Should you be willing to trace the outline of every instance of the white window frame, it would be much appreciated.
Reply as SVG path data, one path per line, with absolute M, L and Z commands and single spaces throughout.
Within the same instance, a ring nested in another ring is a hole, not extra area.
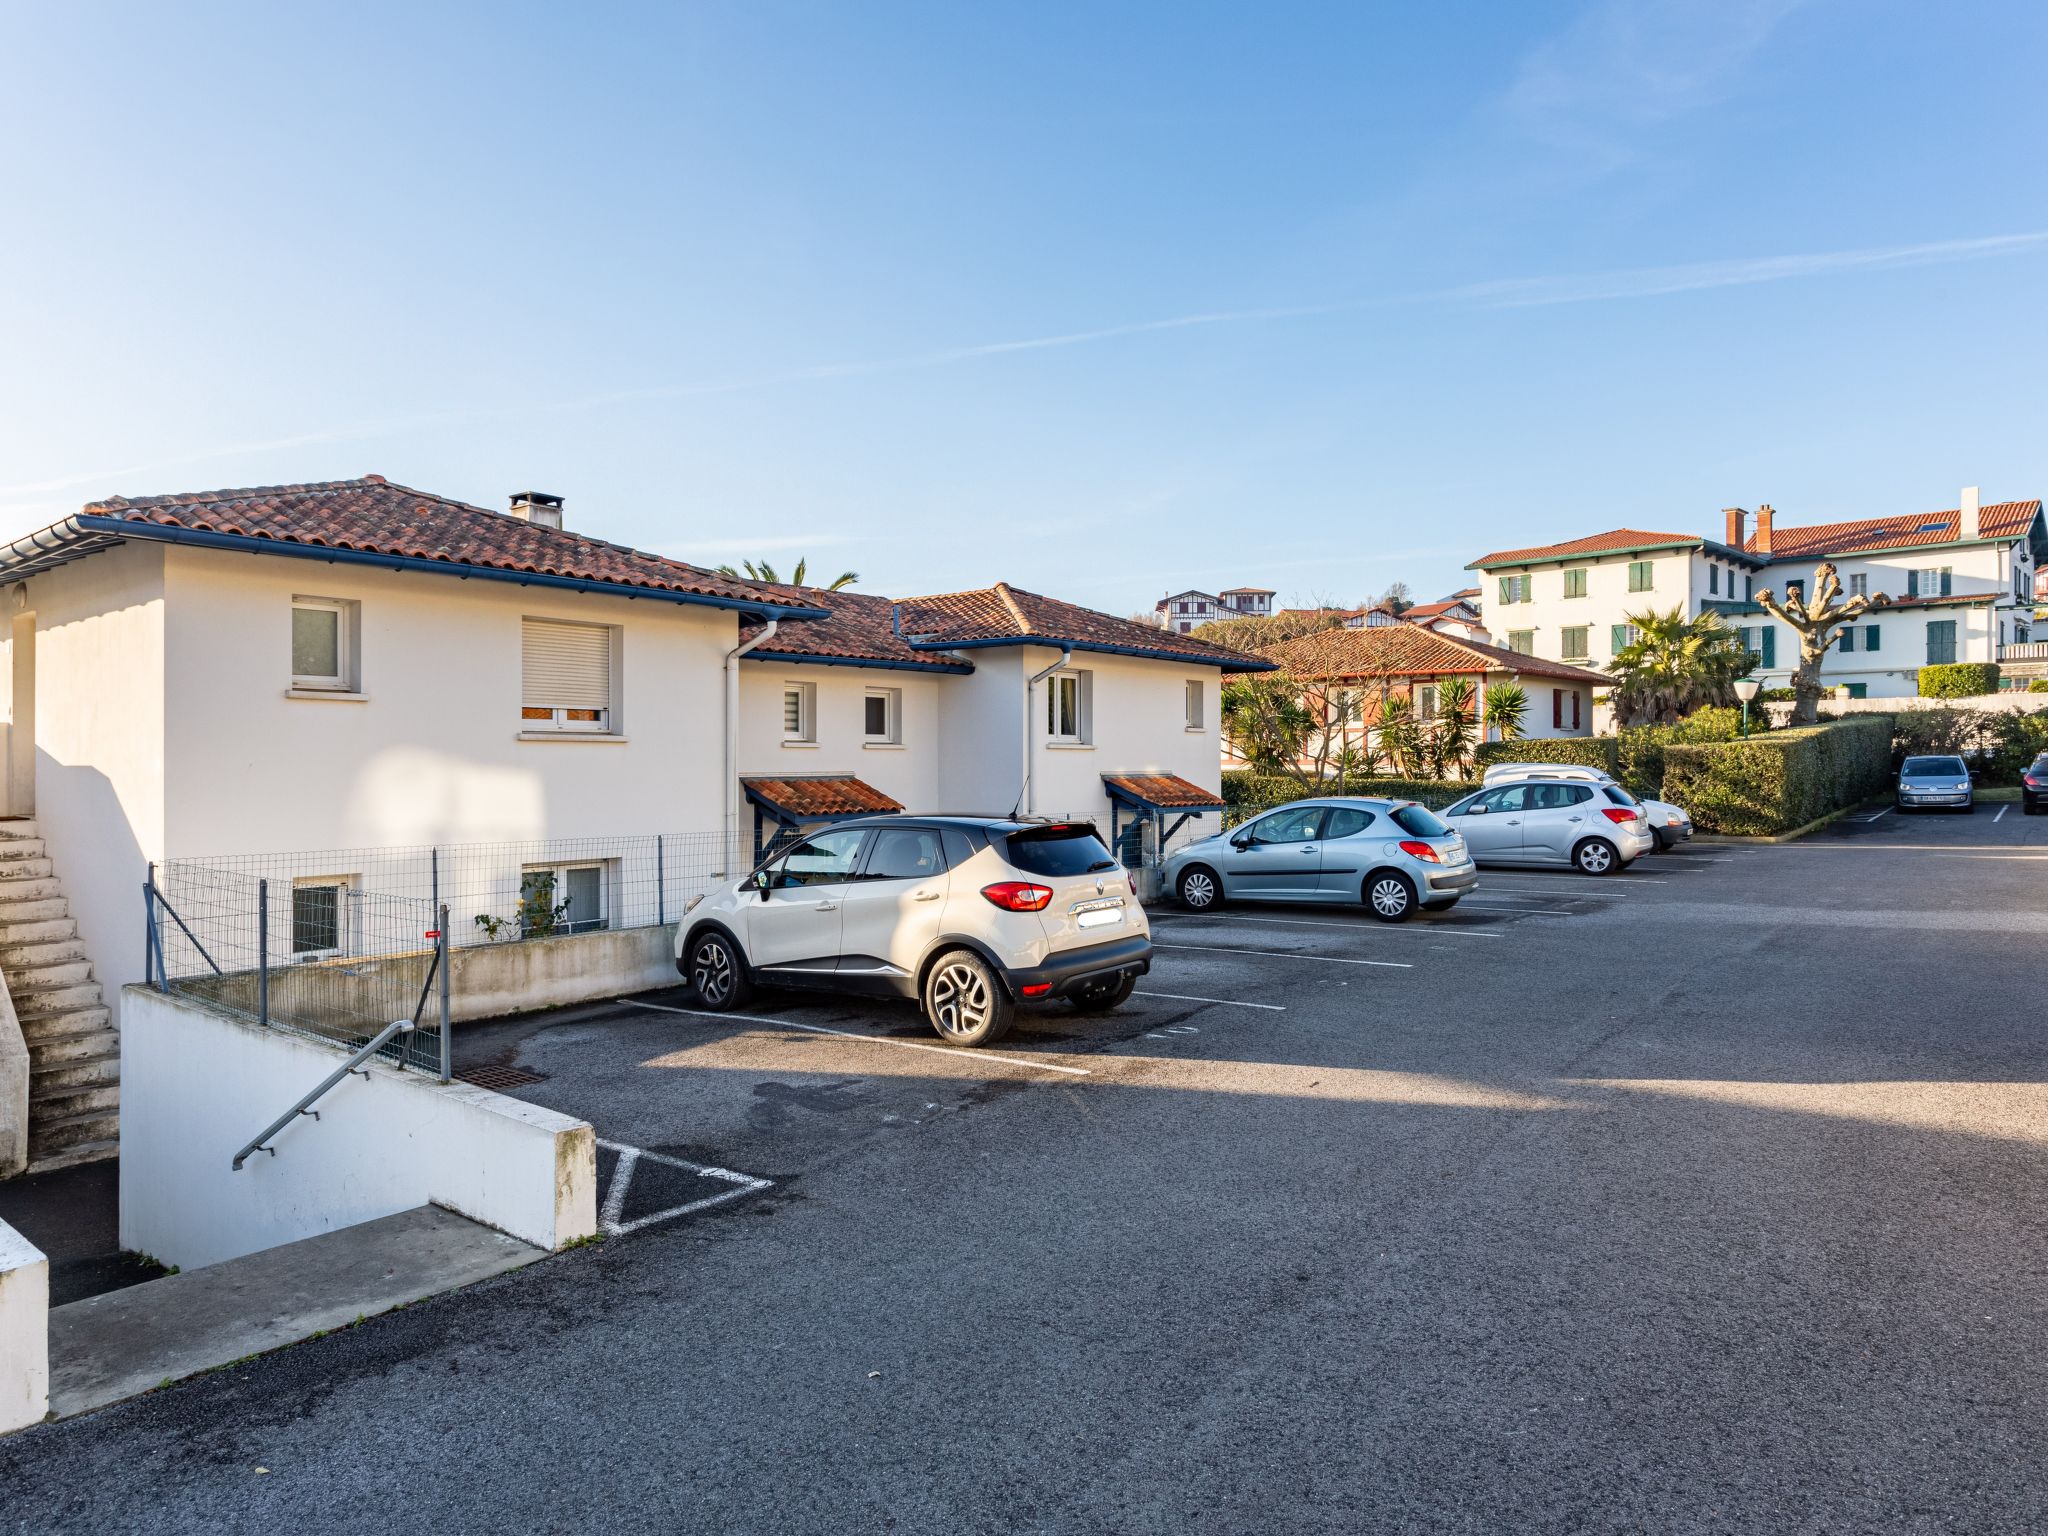
M 614 735 L 622 645 L 616 626 L 583 623 L 537 615 L 521 616 L 522 686 L 519 721 L 521 733 L 558 733 L 570 735 Z M 524 645 L 527 624 L 546 624 L 603 632 L 607 648 L 607 703 L 604 707 L 527 705 L 524 701 Z
M 602 859 L 572 859 L 559 862 L 522 865 L 514 914 L 524 903 L 526 879 L 531 875 L 546 874 L 553 877 L 558 898 L 566 899 L 569 873 L 573 871 L 594 870 L 597 874 L 599 915 L 594 925 L 580 926 L 565 925 L 552 936 L 559 937 L 574 933 L 608 931 L 614 927 L 615 904 L 612 891 L 615 861 Z
M 798 681 L 785 681 L 782 688 L 781 721 L 782 742 L 786 746 L 804 746 L 815 745 L 817 740 L 817 719 L 816 684 Z M 793 696 L 797 702 L 797 719 L 795 729 L 790 726 L 790 702 Z
M 1202 679 L 1187 679 L 1184 690 L 1184 716 L 1185 728 L 1189 731 L 1201 731 L 1206 729 L 1206 708 L 1204 683 Z
M 1047 737 L 1049 744 L 1060 746 L 1084 746 L 1090 744 L 1092 737 L 1092 672 L 1084 669 L 1073 669 L 1055 673 L 1047 679 Z
M 864 691 L 862 706 L 863 714 L 862 723 L 865 743 L 869 745 L 899 745 L 902 741 L 902 691 L 896 688 L 870 687 Z M 884 707 L 884 725 L 879 735 L 868 728 L 867 711 L 869 703 L 880 699 Z
M 1438 712 L 1439 688 L 1434 684 L 1418 685 L 1416 692 L 1416 718 L 1426 721 L 1435 718 Z
M 1849 575 L 1847 579 L 1848 596 L 1853 597 L 1867 596 L 1868 586 L 1868 573 L 1857 572 Z
M 349 692 L 357 691 L 354 677 L 355 613 L 356 604 L 352 601 L 294 594 L 291 604 L 294 616 L 301 610 L 333 613 L 336 618 L 336 673 L 333 677 L 292 673 L 290 687 L 298 691 Z
M 344 957 L 352 953 L 355 907 L 353 897 L 359 877 L 354 875 L 325 875 L 293 878 L 286 925 L 286 958 L 291 964 Z M 336 890 L 336 946 L 329 948 L 298 948 L 296 897 L 300 890 L 332 887 Z

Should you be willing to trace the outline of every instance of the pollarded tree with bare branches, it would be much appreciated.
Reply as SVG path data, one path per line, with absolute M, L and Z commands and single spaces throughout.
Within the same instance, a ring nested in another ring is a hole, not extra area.
M 1796 698 L 1791 723 L 1796 726 L 1816 724 L 1820 690 L 1819 675 L 1825 656 L 1841 626 L 1871 609 L 1887 606 L 1890 600 L 1886 595 L 1842 597 L 1840 581 L 1834 564 L 1825 561 L 1815 569 L 1810 597 L 1794 588 L 1781 603 L 1768 588 L 1756 594 L 1755 601 L 1767 612 L 1795 630 L 1800 638 L 1800 661 L 1792 679 Z

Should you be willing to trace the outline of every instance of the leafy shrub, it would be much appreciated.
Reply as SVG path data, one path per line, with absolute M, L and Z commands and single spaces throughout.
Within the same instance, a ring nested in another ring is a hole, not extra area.
M 2027 689 L 2028 693 L 2048 693 L 2048 679 L 2037 678 L 2029 681 Z
M 1600 737 L 1525 738 L 1509 742 L 1482 743 L 1474 752 L 1474 760 L 1482 770 L 1489 765 L 1502 762 L 1538 762 L 1573 764 L 1591 767 L 1618 777 L 1618 741 L 1614 736 Z
M 1660 798 L 1665 774 L 1665 748 L 1670 744 L 1734 740 L 1740 735 L 1740 709 L 1711 706 L 1699 709 L 1673 724 L 1625 728 L 1617 734 L 1617 778 L 1634 793 Z
M 1934 698 L 1957 698 L 1978 696 L 1997 692 L 1999 685 L 1999 667 L 1994 663 L 1950 663 L 1921 667 L 1918 676 L 1918 692 L 1920 696 Z
M 1891 783 L 1893 722 L 1890 716 L 1869 715 L 1818 726 L 1783 730 L 1735 741 L 1668 744 L 1664 750 L 1663 798 L 1685 807 L 1701 830 L 1733 835 L 1768 836 L 1789 831 L 1882 792 Z
M 1795 688 L 1787 686 L 1761 688 L 1756 697 L 1755 703 L 1794 702 L 1797 696 Z
M 1302 799 L 1341 794 L 1415 800 L 1439 809 L 1478 787 L 1472 782 L 1377 777 L 1373 778 L 1328 779 L 1319 789 L 1307 790 L 1296 780 L 1279 775 L 1262 775 L 1243 770 L 1227 770 L 1223 775 L 1222 793 L 1226 802 L 1225 823 L 1230 826 L 1273 807 Z

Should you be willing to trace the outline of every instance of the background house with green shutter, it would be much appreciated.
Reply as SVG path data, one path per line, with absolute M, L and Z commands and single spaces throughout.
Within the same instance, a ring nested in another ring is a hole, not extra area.
M 1681 606 L 1687 615 L 1718 611 L 1760 658 L 1756 671 L 1768 687 L 1787 684 L 1798 658 L 1797 637 L 1754 602 L 1758 590 L 1784 593 L 1809 586 L 1820 563 L 1833 562 L 1847 592 L 1883 593 L 1892 601 L 1842 632 L 1823 670 L 1823 681 L 1869 697 L 1912 695 L 1923 665 L 1956 661 L 2002 662 L 2015 677 L 2048 670 L 2048 633 L 2034 639 L 2035 573 L 2048 561 L 2048 533 L 2039 499 L 1985 503 L 1973 487 L 1963 491 L 1956 508 L 1929 513 L 1784 527 L 1773 507 L 1723 509 L 1723 538 L 1622 528 L 1582 538 L 1485 555 L 1468 566 L 1482 575 L 1478 601 L 1490 634 L 1512 651 L 1571 664 L 1605 668 L 1634 635 L 1629 615 Z

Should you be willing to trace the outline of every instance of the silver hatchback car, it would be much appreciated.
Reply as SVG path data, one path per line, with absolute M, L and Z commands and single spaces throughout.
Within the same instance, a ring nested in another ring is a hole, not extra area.
M 1461 831 L 1477 863 L 1571 866 L 1588 875 L 1610 875 L 1657 847 L 1642 805 L 1622 787 L 1603 775 L 1595 779 L 1534 776 L 1490 786 L 1453 804 L 1442 814 L 1449 825 Z
M 1207 911 L 1227 900 L 1294 902 L 1363 902 L 1377 919 L 1402 922 L 1419 909 L 1446 910 L 1477 884 L 1478 874 L 1461 838 L 1418 802 L 1362 797 L 1335 797 L 1295 802 L 1173 852 L 1162 867 L 1163 883 L 1189 911 Z
M 1938 807 L 1974 812 L 1974 789 L 1972 775 L 1962 758 L 1952 755 L 1909 756 L 1903 762 L 1897 775 L 1894 806 L 1900 811 Z

